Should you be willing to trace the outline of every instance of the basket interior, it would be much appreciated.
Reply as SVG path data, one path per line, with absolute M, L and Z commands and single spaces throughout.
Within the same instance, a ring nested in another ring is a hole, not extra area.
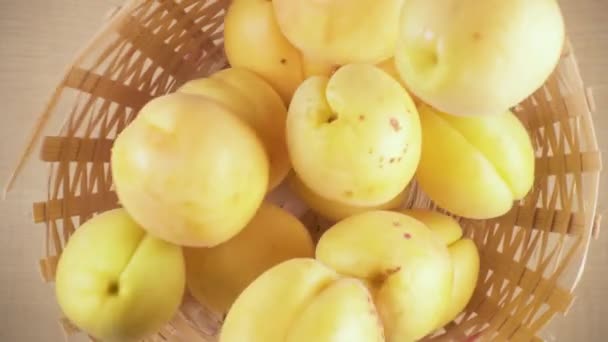
M 592 101 L 582 83 L 573 53 L 567 44 L 558 68 L 545 85 L 514 110 L 529 131 L 536 153 L 536 178 L 533 190 L 505 216 L 487 221 L 461 220 L 467 236 L 473 238 L 480 250 L 482 261 L 477 289 L 464 314 L 442 331 L 426 340 L 464 340 L 477 336 L 490 340 L 539 341 L 537 334 L 554 315 L 566 313 L 574 298 L 573 291 L 582 270 L 593 227 L 601 162 L 591 120 Z M 73 231 L 93 215 L 120 206 L 113 188 L 109 162 L 111 147 L 116 136 L 136 115 L 139 109 L 152 98 L 172 91 L 190 79 L 205 76 L 226 66 L 222 42 L 223 17 L 229 0 L 200 0 L 166 1 L 130 1 L 117 13 L 79 55 L 59 86 L 42 118 L 43 122 L 54 114 L 66 118 L 62 129 L 43 139 L 39 158 L 50 165 L 47 200 L 34 204 L 34 221 L 46 225 L 45 257 L 39 262 L 44 281 L 53 282 L 58 257 Z M 187 299 L 182 310 L 170 324 L 151 340 L 216 341 L 223 314 L 211 312 Z M 417 207 L 434 206 L 413 186 L 410 204 Z M 304 218 L 311 227 L 319 224 L 319 219 L 308 212 Z M 67 333 L 77 332 L 66 320 L 61 320 Z

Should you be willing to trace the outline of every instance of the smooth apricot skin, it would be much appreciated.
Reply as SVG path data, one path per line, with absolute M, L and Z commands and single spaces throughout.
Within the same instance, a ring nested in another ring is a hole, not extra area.
M 463 232 L 457 221 L 446 215 L 434 211 L 421 209 L 412 209 L 408 210 L 402 210 L 401 212 L 422 222 L 435 233 L 439 235 L 448 247 L 453 268 L 453 285 L 451 293 L 451 298 L 442 320 L 438 327 L 442 327 L 456 318 L 465 308 L 472 297 L 478 281 L 480 262 L 479 252 L 474 242 L 469 239 L 462 239 Z
M 86 222 L 72 235 L 61 255 L 57 266 L 55 291 L 59 305 L 64 315 L 74 324 L 88 334 L 104 341 L 131 341 L 145 338 L 162 328 L 178 311 L 185 290 L 185 268 L 182 248 L 156 238 L 145 232 L 128 214 L 124 209 L 115 209 L 97 215 Z
M 197 247 L 208 247 L 217 245 L 228 240 L 240 232 L 254 215 L 261 204 L 268 188 L 269 166 L 267 155 L 259 138 L 249 126 L 230 112 L 227 108 L 200 96 L 179 93 L 175 93 L 154 99 L 144 106 L 135 120 L 120 133 L 113 146 L 111 163 L 113 179 L 120 202 L 137 222 L 152 235 L 179 245 Z
M 384 325 L 386 340 L 392 342 L 417 340 L 432 332 L 440 324 L 449 303 L 452 287 L 452 266 L 447 247 L 440 237 L 419 221 L 401 213 L 384 211 L 371 211 L 350 217 L 334 225 L 321 237 L 316 250 L 316 258 L 341 274 L 366 280 L 373 292 L 376 306 Z
M 317 194 L 309 188 L 298 179 L 297 175 L 293 174 L 288 177 L 288 182 L 291 189 L 315 212 L 326 218 L 334 221 L 338 221 L 343 219 L 366 211 L 377 210 L 393 209 L 397 208 L 403 204 L 408 195 L 408 188 L 388 202 L 377 206 L 356 206 L 350 205 L 336 201 L 329 200 Z
M 267 270 L 284 261 L 294 258 L 314 257 L 314 246 L 309 233 L 305 226 L 295 217 L 281 208 L 274 205 L 264 203 L 254 217 L 238 235 L 226 242 L 218 246 L 210 248 L 189 248 L 185 250 L 187 273 L 187 284 L 190 291 L 199 302 L 219 313 L 226 313 L 234 301 L 243 290 L 260 275 Z
M 308 342 L 312 341 L 325 342 L 384 342 L 383 328 L 374 304 L 372 296 L 367 288 L 361 281 L 350 278 L 343 278 L 335 282 L 320 292 L 309 304 L 294 322 L 289 331 L 286 342 Z
M 285 135 L 286 108 L 281 102 L 279 95 L 263 79 L 251 72 L 243 69 L 230 68 L 221 71 L 207 78 L 196 79 L 188 82 L 178 89 L 178 92 L 203 96 L 215 101 L 229 109 L 234 114 L 248 124 L 256 133 L 264 145 L 270 165 L 269 184 L 269 191 L 273 190 L 285 179 L 291 168 L 286 144 Z
M 282 263 L 265 272 L 244 290 L 234 303 L 223 324 L 220 336 L 220 342 L 284 342 L 290 331 L 291 325 L 314 299 L 324 289 L 340 278 L 335 272 L 314 259 L 293 259 Z
M 403 6 L 395 58 L 398 70 L 404 83 L 417 97 L 441 111 L 455 115 L 466 116 L 500 115 L 522 101 L 543 85 L 558 64 L 565 39 L 565 26 L 557 0 L 514 0 L 510 1 L 496 0 L 406 0 Z
M 232 66 L 248 69 L 258 74 L 271 84 L 280 94 L 283 100 L 287 104 L 297 87 L 303 81 L 302 60 L 302 54 L 283 35 L 279 29 L 271 2 L 264 0 L 237 0 L 232 2 L 226 14 L 224 35 L 226 56 Z
M 512 113 L 508 112 L 498 115 L 482 117 L 458 117 L 439 112 L 427 105 L 421 105 L 419 109 L 423 132 L 422 139 L 422 154 L 416 177 L 421 187 L 437 205 L 457 215 L 474 219 L 487 219 L 503 215 L 510 210 L 515 200 L 523 199 L 533 186 L 535 157 L 533 147 L 525 127 Z
M 331 0 L 272 0 L 279 27 L 287 39 L 304 53 L 318 59 L 341 65 L 352 63 L 378 63 L 390 57 L 394 54 L 398 33 L 398 24 L 401 11 L 404 0 L 375 0 L 372 7 L 368 0 L 351 0 L 347 1 Z
M 412 179 L 419 161 L 421 136 L 418 114 L 412 99 L 398 82 L 376 67 L 364 64 L 351 64 L 340 68 L 330 77 L 313 77 L 306 80 L 298 89 L 288 110 L 287 127 L 287 143 L 294 170 L 301 181 L 310 189 L 326 199 L 354 206 L 379 206 L 392 200 L 402 192 Z
M 308 77 L 315 75 L 328 75 L 334 70 L 334 64 L 306 56 L 286 39 L 279 28 L 271 1 L 263 0 L 234 0 L 231 4 L 225 17 L 224 43 L 226 55 L 231 66 L 251 70 L 266 80 L 280 95 L 284 103 L 288 104 L 299 84 Z

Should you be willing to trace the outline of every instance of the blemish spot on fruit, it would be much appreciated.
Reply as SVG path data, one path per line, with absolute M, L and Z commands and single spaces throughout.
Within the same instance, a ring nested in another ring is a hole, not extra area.
M 327 118 L 326 122 L 329 123 L 331 123 L 337 120 L 338 118 L 338 116 L 334 113 L 333 113 Z
M 287 59 L 283 58 L 280 60 L 280 63 L 284 65 L 287 64 Z
M 373 154 L 373 149 L 370 148 L 368 151 L 368 154 Z
M 480 41 L 482 38 L 482 34 L 479 32 L 474 32 L 473 35 L 473 39 L 476 41 Z
M 389 163 L 391 163 L 391 164 L 395 162 L 395 158 L 390 158 Z
M 401 226 L 401 222 L 398 221 L 394 221 L 393 224 L 394 227 L 399 227 Z
M 402 158 L 403 157 L 399 157 L 397 160 L 397 162 L 401 162 Z
M 405 233 L 404 236 L 404 238 L 408 240 L 412 238 L 412 235 L 409 233 Z
M 365 119 L 365 115 L 359 115 L 359 121 L 364 121 Z
M 379 160 L 381 164 L 383 161 L 384 163 L 384 158 L 382 155 Z
M 392 275 L 400 271 L 401 269 L 401 267 L 399 266 L 394 268 L 388 269 L 385 272 L 385 274 L 387 277 Z
M 347 198 L 352 198 L 354 194 L 353 191 L 349 190 L 347 191 L 345 191 L 344 194 Z
M 399 121 L 396 118 L 392 118 L 390 119 L 390 123 L 391 127 L 396 131 L 394 132 L 398 132 L 402 129 L 401 128 Z

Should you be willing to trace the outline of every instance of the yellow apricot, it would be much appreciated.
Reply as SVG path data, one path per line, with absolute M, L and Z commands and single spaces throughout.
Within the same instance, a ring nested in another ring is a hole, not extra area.
M 400 34 L 395 52 L 397 68 L 409 89 L 425 102 L 444 112 L 456 115 L 471 116 L 500 115 L 529 96 L 543 84 L 554 70 L 560 58 L 565 39 L 564 21 L 557 0 L 434 0 L 405 0 L 399 26 Z
M 475 244 L 471 239 L 461 239 L 463 234 L 461 227 L 453 218 L 431 210 L 414 209 L 401 211 L 407 215 L 416 218 L 441 237 L 448 247 L 453 268 L 453 285 L 451 293 L 451 298 L 442 320 L 438 327 L 444 326 L 458 316 L 464 309 L 470 300 L 477 284 L 480 264 L 480 260 L 479 253 Z
M 260 75 L 273 86 L 275 90 L 279 92 L 284 102 L 289 104 L 292 94 L 303 80 L 302 61 L 302 55 L 282 34 L 277 24 L 271 1 L 263 0 L 237 0 L 232 2 L 226 14 L 224 35 L 225 43 L 225 49 L 228 60 L 232 66 L 248 69 Z
M 168 323 L 178 310 L 183 297 L 185 286 L 185 269 L 182 248 L 149 235 L 130 217 L 124 209 L 114 209 L 95 216 L 78 228 L 70 238 L 62 253 L 57 265 L 55 290 L 58 302 L 64 315 L 74 324 L 91 336 L 104 341 L 134 341 L 149 337 Z
M 220 336 L 220 342 L 284 342 L 292 324 L 301 313 L 318 294 L 340 277 L 335 272 L 314 259 L 292 259 L 276 266 L 265 272 L 244 290 L 234 303 L 225 319 Z
M 422 155 L 416 177 L 422 189 L 441 207 L 459 216 L 476 219 L 484 219 L 496 217 L 505 214 L 513 206 L 513 201 L 522 199 L 532 187 L 534 178 L 534 165 L 535 159 L 532 145 L 526 130 L 519 120 L 510 112 L 499 115 L 480 117 L 459 117 L 441 113 L 426 105 L 422 105 L 419 109 L 422 127 Z
M 443 320 L 438 326 L 443 326 L 455 319 L 465 308 L 471 299 L 475 290 L 478 281 L 480 262 L 480 258 L 479 253 L 475 244 L 471 239 L 462 239 L 449 246 L 449 250 L 452 261 L 454 275 L 453 282 L 453 287 L 451 299 Z
M 219 77 L 202 78 L 188 82 L 181 87 L 178 92 L 204 96 L 228 108 L 233 113 L 253 128 L 263 143 L 268 155 L 270 165 L 269 186 L 269 191 L 273 189 L 283 181 L 291 168 L 285 138 L 285 131 L 286 109 L 282 104 L 278 95 L 267 83 L 254 74 L 246 70 L 228 69 L 217 73 Z M 230 74 L 235 79 L 242 79 L 243 86 L 236 87 L 231 84 L 237 83 L 225 81 L 226 74 Z
M 294 173 L 287 178 L 291 189 L 314 211 L 324 217 L 331 220 L 336 221 L 367 211 L 373 210 L 394 209 L 402 205 L 408 194 L 408 188 L 388 202 L 378 206 L 367 207 L 365 206 L 355 206 L 324 198 L 308 188 Z
M 462 238 L 463 234 L 462 228 L 460 226 L 453 218 L 431 210 L 421 209 L 408 209 L 404 210 L 400 210 L 400 212 L 418 220 L 423 223 L 434 232 L 439 235 L 446 245 L 449 246 Z
M 347 1 L 329 0 L 274 0 L 273 3 L 279 27 L 288 40 L 306 54 L 322 60 L 341 65 L 352 63 L 377 63 L 394 55 L 398 34 L 400 11 L 405 0 L 375 0 L 372 7 L 368 0 L 351 0 Z
M 271 1 L 263 0 L 234 0 L 228 9 L 225 19 L 224 41 L 225 49 L 228 60 L 233 67 L 244 68 L 256 73 L 267 81 L 280 95 L 285 104 L 289 103 L 294 92 L 302 81 L 312 75 L 330 75 L 334 68 L 333 64 L 325 61 L 306 57 L 284 37 L 278 25 Z
M 314 248 L 312 240 L 306 228 L 298 219 L 279 207 L 269 204 L 263 204 L 254 217 L 238 235 L 226 242 L 218 246 L 210 248 L 189 248 L 185 250 L 187 273 L 187 284 L 190 291 L 198 301 L 221 313 L 227 312 L 234 301 L 245 288 L 262 273 L 274 266 L 291 258 L 310 257 L 314 256 Z
M 384 342 L 383 329 L 371 295 L 367 288 L 361 281 L 350 278 L 344 278 L 336 281 L 320 292 L 307 306 L 292 324 L 285 342 L 308 342 L 312 341 L 323 342 Z
M 372 211 L 350 217 L 333 226 L 321 237 L 316 250 L 316 258 L 341 274 L 366 280 L 374 292 L 375 303 L 384 325 L 387 342 L 413 341 L 421 338 L 434 330 L 440 323 L 449 303 L 452 286 L 452 266 L 447 248 L 440 237 L 419 221 L 400 213 L 383 211 Z
M 179 93 L 175 93 L 152 100 L 142 108 L 137 118 L 119 134 L 112 149 L 112 174 L 119 200 L 136 222 L 152 235 L 178 245 L 204 247 L 214 246 L 228 240 L 240 232 L 254 215 L 261 204 L 267 189 L 269 168 L 266 154 L 262 144 L 253 130 L 224 107 L 203 97 Z
M 362 64 L 351 64 L 340 68 L 332 77 L 311 77 L 298 88 L 289 108 L 287 122 L 287 138 L 288 148 L 295 172 L 306 186 L 326 199 L 355 206 L 379 206 L 392 200 L 404 190 L 414 175 L 420 157 L 420 125 L 416 108 L 408 94 L 398 82 L 374 66 Z

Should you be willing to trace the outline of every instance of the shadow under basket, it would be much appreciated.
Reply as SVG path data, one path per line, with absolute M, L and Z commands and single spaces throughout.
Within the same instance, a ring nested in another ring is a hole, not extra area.
M 536 154 L 536 175 L 534 188 L 525 199 L 515 204 L 511 211 L 502 217 L 483 221 L 460 219 L 466 235 L 475 241 L 481 253 L 480 278 L 474 295 L 463 315 L 426 341 L 462 341 L 485 340 L 540 341 L 539 332 L 557 314 L 566 314 L 574 299 L 574 291 L 582 273 L 590 240 L 599 234 L 599 216 L 595 216 L 601 162 L 591 117 L 595 110 L 591 90 L 584 87 L 570 44 L 566 44 L 559 66 L 544 86 L 516 108 L 515 112 L 529 132 Z M 188 80 L 208 75 L 227 66 L 223 50 L 223 19 L 229 0 L 167 0 L 132 0 L 109 15 L 104 26 L 70 66 L 41 117 L 23 162 L 34 148 L 50 116 L 59 115 L 66 118 L 58 134 L 44 137 L 39 155 L 50 167 L 47 200 L 33 205 L 34 221 L 46 225 L 45 257 L 39 263 L 44 282 L 53 282 L 59 256 L 73 231 L 93 215 L 119 206 L 113 187 L 109 161 L 113 140 L 137 114 L 139 109 L 150 99 L 173 91 Z M 170 323 L 147 341 L 217 341 L 224 313 L 213 312 L 203 307 L 186 295 L 182 308 Z M 408 205 L 419 207 L 433 206 L 413 185 Z M 319 221 L 311 212 L 304 214 L 304 220 L 314 232 Z M 67 335 L 80 332 L 65 319 L 60 320 Z

